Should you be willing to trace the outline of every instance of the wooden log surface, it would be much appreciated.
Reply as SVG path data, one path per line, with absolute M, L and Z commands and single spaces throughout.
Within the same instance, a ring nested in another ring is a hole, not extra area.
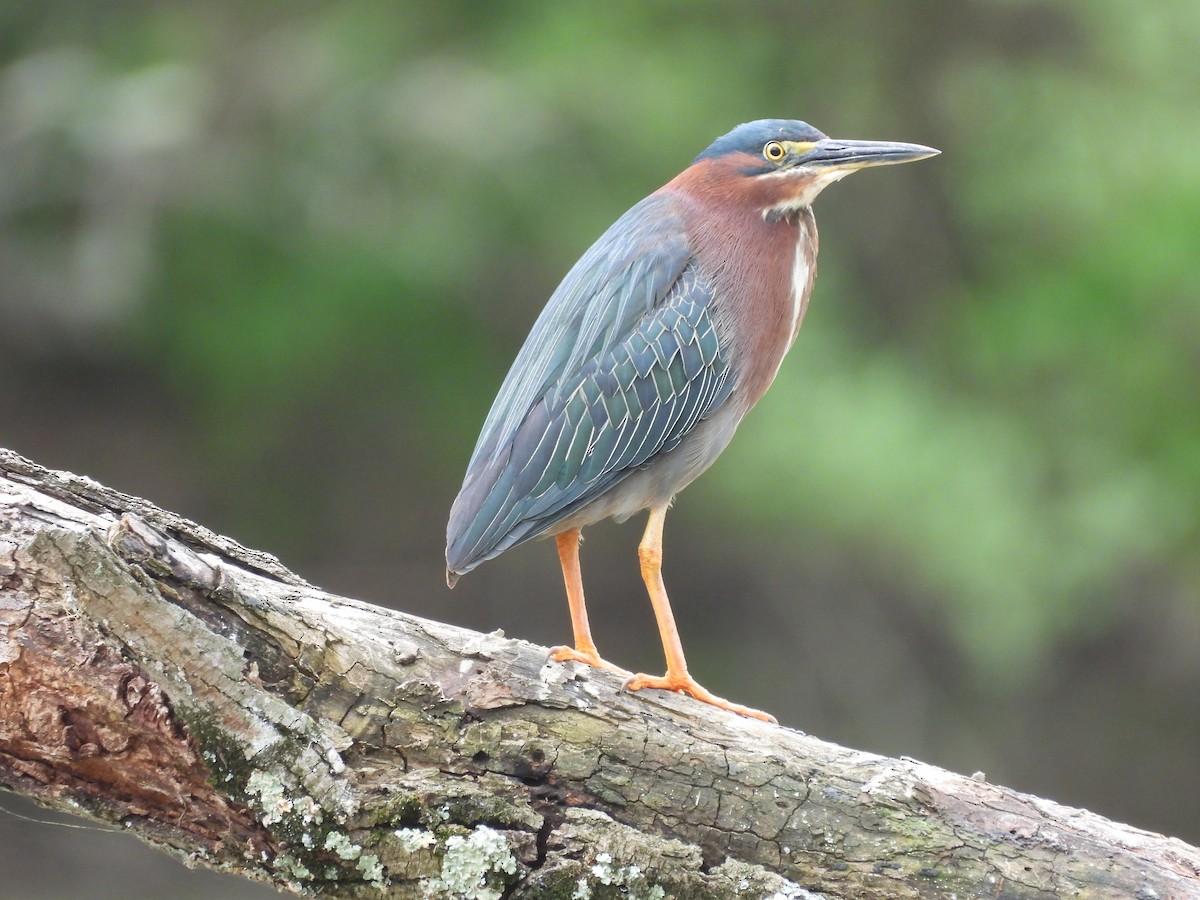
M 0 786 L 54 807 L 112 823 L 193 864 L 233 871 L 295 891 L 342 896 L 524 898 L 540 897 L 1171 898 L 1200 897 L 1200 851 L 1181 842 L 909 759 L 891 759 L 830 744 L 794 730 L 752 721 L 662 691 L 622 692 L 618 675 L 547 660 L 547 649 L 496 634 L 480 634 L 323 593 L 268 557 L 140 500 L 0 450 Z

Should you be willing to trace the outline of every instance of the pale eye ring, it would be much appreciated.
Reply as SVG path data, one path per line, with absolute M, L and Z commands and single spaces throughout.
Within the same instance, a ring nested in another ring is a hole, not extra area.
M 786 155 L 786 150 L 782 144 L 778 141 L 770 141 L 763 147 L 763 155 L 768 161 L 777 162 L 781 161 Z

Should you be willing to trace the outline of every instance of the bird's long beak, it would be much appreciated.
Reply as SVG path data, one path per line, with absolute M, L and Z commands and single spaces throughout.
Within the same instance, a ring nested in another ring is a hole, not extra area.
M 813 144 L 811 149 L 802 160 L 802 165 L 808 168 L 817 168 L 825 170 L 853 170 L 872 166 L 903 163 L 938 155 L 941 151 L 925 146 L 905 143 L 878 141 L 846 140 L 825 138 Z

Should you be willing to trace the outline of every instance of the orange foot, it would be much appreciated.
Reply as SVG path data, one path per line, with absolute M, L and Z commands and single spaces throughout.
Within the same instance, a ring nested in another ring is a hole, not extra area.
M 689 674 L 677 675 L 668 673 L 664 676 L 652 676 L 644 674 L 636 674 L 627 679 L 623 687 L 625 690 L 634 691 L 650 688 L 686 693 L 701 701 L 738 714 L 773 724 L 777 724 L 777 720 L 769 714 L 728 701 L 713 694 L 701 686 Z
M 559 662 L 573 661 L 582 663 L 621 675 L 629 675 L 628 671 L 621 668 L 601 658 L 595 648 L 580 649 L 564 646 L 551 648 L 550 659 Z

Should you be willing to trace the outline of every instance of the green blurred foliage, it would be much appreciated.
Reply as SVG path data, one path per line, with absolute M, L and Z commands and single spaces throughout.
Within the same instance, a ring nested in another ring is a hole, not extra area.
M 913 299 L 936 306 L 937 316 L 920 316 L 921 331 L 882 348 L 855 341 L 852 322 L 832 321 L 836 311 L 814 313 L 796 360 L 784 369 L 764 410 L 748 424 L 721 471 L 731 501 L 751 500 L 756 514 L 773 508 L 781 523 L 806 510 L 817 528 L 836 530 L 901 560 L 914 590 L 941 606 L 964 647 L 988 677 L 1030 678 L 1060 639 L 1094 633 L 1146 572 L 1171 573 L 1166 588 L 1193 608 L 1200 591 L 1200 267 L 1200 169 L 1193 151 L 1200 133 L 1200 93 L 1200 60 L 1185 48 L 1200 35 L 1200 15 L 1193 4 L 1169 4 L 1152 10 L 1115 3 L 1088 3 L 1073 9 L 1078 42 L 1070 53 L 1020 64 L 985 54 L 949 61 L 935 96 L 939 116 L 956 126 L 943 145 L 955 158 L 942 159 L 957 234 L 973 276 L 952 295 Z M 827 277 L 818 286 L 817 303 L 830 293 Z
M 941 607 L 966 651 L 989 676 L 1031 671 L 1062 635 L 1100 626 L 1138 572 L 1168 572 L 1170 591 L 1195 598 L 1200 497 L 1200 309 L 1196 288 L 1200 187 L 1198 98 L 1200 14 L 1186 1 L 1139 8 L 1114 2 L 925 4 L 920 18 L 877 3 L 866 26 L 853 27 L 825 6 L 812 10 L 812 42 L 771 24 L 782 5 L 662 4 L 214 4 L 207 7 L 63 4 L 13 13 L 3 83 L 3 207 L 6 253 L 16 267 L 9 300 L 86 352 L 140 356 L 194 405 L 215 470 L 234 470 L 273 451 L 287 425 L 334 385 L 391 385 L 392 393 L 332 400 L 407 421 L 411 451 L 448 478 L 486 403 L 463 394 L 488 390 L 556 274 L 620 210 L 674 171 L 715 133 L 745 117 L 802 113 L 833 132 L 926 140 L 948 151 L 900 193 L 872 174 L 890 212 L 931 234 L 922 257 L 875 249 L 877 273 L 851 274 L 827 251 L 810 322 L 773 395 L 714 474 L 711 488 L 743 515 L 833 531 L 899 562 L 910 591 Z M 888 291 L 889 266 L 915 294 L 889 298 L 884 322 L 874 322 L 872 292 Z

